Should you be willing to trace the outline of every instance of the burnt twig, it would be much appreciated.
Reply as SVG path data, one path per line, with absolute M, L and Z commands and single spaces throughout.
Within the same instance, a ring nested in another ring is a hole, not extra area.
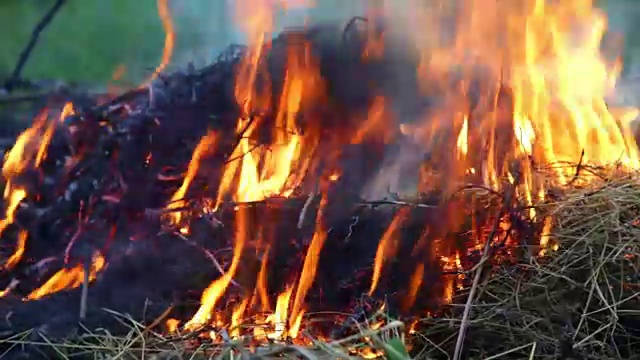
M 405 206 L 419 208 L 438 208 L 438 205 L 432 205 L 421 203 L 396 200 L 376 200 L 372 201 L 359 201 L 359 205 L 371 206 L 390 205 Z
M 578 163 L 576 167 L 576 170 L 574 175 L 567 185 L 572 185 L 578 178 L 583 165 L 583 163 L 585 152 L 583 148 L 581 154 L 581 155 Z
M 15 86 L 19 81 L 21 73 L 33 50 L 39 38 L 41 33 L 51 22 L 53 18 L 60 9 L 66 2 L 68 0 L 57 0 L 54 4 L 38 23 L 33 30 L 29 41 L 21 53 L 17 63 L 11 75 L 6 81 L 4 85 L 5 90 L 8 92 L 12 91 Z
M 210 251 L 205 248 L 198 245 L 185 236 L 178 232 L 172 233 L 177 236 L 188 244 L 196 247 L 203 251 L 206 257 L 212 262 L 214 266 L 221 274 L 221 275 L 225 275 L 226 272 L 216 258 Z M 233 279 L 231 279 L 230 282 L 233 286 L 240 287 L 240 285 Z
M 353 16 L 348 22 L 345 26 L 343 30 L 342 37 L 343 44 L 347 44 L 347 37 L 350 32 L 358 22 L 367 22 L 370 20 L 365 17 L 359 16 Z

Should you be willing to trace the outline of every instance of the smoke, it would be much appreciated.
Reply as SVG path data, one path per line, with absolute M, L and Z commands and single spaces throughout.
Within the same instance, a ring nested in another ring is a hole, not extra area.
M 170 4 L 177 29 L 177 47 L 172 63 L 172 67 L 183 67 L 190 62 L 201 66 L 211 62 L 219 53 L 231 44 L 245 44 L 247 39 L 239 23 L 240 19 L 235 18 L 236 11 L 235 7 L 239 2 L 232 0 L 221 0 L 217 1 L 205 0 L 171 0 Z M 308 6 L 292 6 L 286 10 L 281 7 L 274 14 L 274 36 L 286 28 L 303 25 L 331 21 L 345 22 L 353 16 L 361 16 L 365 14 L 368 0 L 322 0 Z

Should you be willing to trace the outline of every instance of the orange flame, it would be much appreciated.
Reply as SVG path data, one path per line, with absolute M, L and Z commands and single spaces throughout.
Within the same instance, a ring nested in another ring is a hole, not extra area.
M 606 27 L 606 15 L 594 6 L 592 0 L 570 0 L 554 2 L 539 0 L 498 1 L 461 0 L 461 6 L 450 7 L 437 4 L 426 9 L 415 2 L 416 11 L 409 15 L 411 24 L 432 23 L 429 19 L 441 19 L 455 14 L 458 20 L 456 34 L 451 42 L 437 36 L 438 28 L 433 29 L 432 36 L 417 39 L 423 52 L 419 75 L 423 89 L 435 88 L 444 91 L 447 101 L 435 119 L 430 118 L 419 132 L 432 140 L 431 134 L 448 127 L 450 118 L 460 111 L 467 112 L 456 146 L 459 155 L 477 157 L 470 139 L 482 139 L 487 146 L 483 159 L 471 165 L 473 172 L 481 170 L 485 185 L 495 188 L 500 187 L 499 177 L 515 175 L 505 173 L 504 157 L 524 159 L 530 156 L 539 164 L 574 163 L 581 162 L 599 165 L 622 164 L 625 168 L 634 169 L 640 165 L 640 154 L 629 127 L 629 119 L 637 117 L 638 109 L 622 111 L 607 108 L 604 99 L 612 90 L 620 70 L 619 62 L 613 63 L 602 57 L 600 47 Z M 544 181 L 530 165 L 525 165 L 520 178 L 522 185 L 518 192 L 530 204 L 544 198 Z M 469 113 L 468 106 L 469 81 L 477 77 L 477 66 L 485 68 L 495 80 L 495 84 L 484 83 L 480 101 L 485 110 Z M 576 171 L 567 166 L 554 166 L 555 180 L 564 184 Z M 505 129 L 511 129 L 513 141 L 511 150 L 505 147 L 508 143 Z M 452 76 L 456 71 L 464 77 L 463 81 L 455 82 Z M 461 71 L 451 69 L 457 63 Z M 473 125 L 468 122 L 473 114 Z
M 25 251 L 28 234 L 27 230 L 21 230 L 19 233 L 16 248 L 14 252 L 8 260 L 4 266 L 4 271 L 8 271 L 14 268 L 22 258 Z
M 83 264 L 79 264 L 71 269 L 61 269 L 56 273 L 44 284 L 30 293 L 26 298 L 28 300 L 37 300 L 47 295 L 65 290 L 77 288 L 84 282 L 85 276 L 85 270 Z M 105 258 L 98 252 L 96 252 L 93 257 L 92 264 L 89 273 L 89 282 L 94 281 L 97 276 L 97 274 L 103 270 L 106 264 Z
M 285 330 L 286 328 L 291 295 L 292 295 L 293 287 L 288 287 L 285 291 L 280 294 L 277 299 L 275 313 L 266 319 L 273 325 L 274 331 L 268 335 L 269 338 L 277 340 L 282 340 L 285 336 Z
M 27 192 L 23 189 L 18 188 L 16 189 L 11 189 L 10 184 L 7 184 L 5 191 L 9 190 L 8 200 L 9 198 L 8 205 L 6 211 L 6 215 L 5 219 L 0 220 L 0 234 L 2 234 L 8 225 L 12 224 L 15 220 L 15 213 L 21 201 L 26 198 Z
M 316 218 L 316 228 L 307 252 L 300 277 L 295 297 L 291 311 L 290 324 L 290 329 L 294 329 L 296 333 L 304 311 L 303 309 L 304 299 L 314 280 L 317 271 L 320 254 L 327 236 L 322 219 L 323 215 L 323 211 L 327 203 L 327 197 L 323 195 Z
M 5 155 L 2 173 L 5 178 L 9 179 L 22 173 L 30 166 L 30 161 L 34 160 L 40 150 L 39 149 L 44 141 L 40 140 L 40 133 L 45 126 L 47 121 L 47 108 L 37 115 L 32 126 L 20 134 L 11 150 Z M 6 196 L 6 188 L 5 193 Z
M 225 292 L 237 270 L 241 257 L 242 252 L 246 241 L 246 229 L 248 218 L 247 209 L 243 208 L 239 208 L 237 212 L 236 221 L 236 232 L 233 257 L 231 265 L 224 275 L 210 284 L 203 293 L 201 299 L 201 305 L 196 313 L 185 325 L 186 330 L 194 330 L 207 324 L 217 303 Z
M 192 158 L 188 165 L 186 176 L 180 188 L 175 192 L 167 206 L 168 211 L 178 209 L 186 205 L 186 201 L 184 199 L 189 187 L 197 174 L 198 168 L 202 157 L 211 151 L 215 147 L 216 141 L 216 134 L 210 131 L 207 135 L 203 136 L 193 152 Z M 170 222 L 175 225 L 181 225 L 183 214 L 181 211 L 171 211 L 168 216 Z
M 165 38 L 162 56 L 159 64 L 152 75 L 140 85 L 140 89 L 150 85 L 166 67 L 170 63 L 175 43 L 175 31 L 171 13 L 169 9 L 168 0 L 157 0 L 157 6 L 158 14 L 162 22 L 163 28 L 165 32 Z
M 271 308 L 268 295 L 267 288 L 267 276 L 268 266 L 267 268 L 269 254 L 270 252 L 270 247 L 268 247 L 263 256 L 260 269 L 257 280 L 256 287 L 256 293 L 257 293 L 261 303 L 261 310 L 266 311 Z
M 401 223 L 405 220 L 409 213 L 408 208 L 406 207 L 399 210 L 383 235 L 378 246 L 374 262 L 374 271 L 372 277 L 372 281 L 369 293 L 370 297 L 374 293 L 378 285 L 382 273 L 382 269 L 387 259 L 394 257 L 397 250 L 398 243 L 397 232 L 400 227 Z

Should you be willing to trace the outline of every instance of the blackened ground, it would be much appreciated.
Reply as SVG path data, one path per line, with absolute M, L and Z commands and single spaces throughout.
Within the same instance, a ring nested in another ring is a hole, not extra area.
M 89 288 L 87 317 L 81 324 L 89 330 L 104 328 L 114 335 L 125 333 L 129 330 L 103 308 L 127 315 L 148 325 L 173 304 L 176 308 L 171 315 L 185 320 L 196 312 L 200 294 L 209 283 L 220 275 L 199 247 L 209 248 L 223 264 L 228 264 L 234 231 L 230 213 L 222 228 L 194 227 L 193 245 L 175 237 L 161 236 L 155 239 L 142 239 L 115 244 L 107 255 L 108 267 Z M 309 313 L 320 311 L 356 312 L 357 303 L 370 288 L 372 267 L 378 243 L 393 217 L 393 210 L 363 207 L 329 228 L 315 280 L 305 302 Z M 308 244 L 313 234 L 313 224 L 297 230 L 297 222 L 301 207 L 296 201 L 288 201 L 268 208 L 262 204 L 251 208 L 250 223 L 246 230 L 253 241 L 248 244 L 236 280 L 242 288 L 230 286 L 226 300 L 241 294 L 252 294 L 260 263 L 255 240 L 262 236 L 272 249 L 269 255 L 268 287 L 272 305 L 278 294 L 299 277 Z M 374 298 L 387 300 L 393 313 L 400 315 L 400 306 L 408 288 L 410 276 L 419 262 L 425 262 L 426 270 L 423 282 L 430 284 L 419 293 L 415 307 L 423 310 L 437 307 L 440 300 L 442 275 L 436 263 L 429 263 L 429 241 L 421 251 L 415 251 L 417 241 L 428 226 L 435 228 L 444 221 L 441 209 L 415 209 L 401 226 L 398 255 L 389 260 Z M 1 332 L 5 336 L 31 329 L 52 339 L 61 339 L 82 331 L 79 326 L 80 288 L 55 294 L 36 301 L 22 302 L 17 296 L 0 299 Z M 268 227 L 263 224 L 275 224 L 270 231 L 260 231 Z M 308 216 L 315 216 L 312 208 Z
M 129 314 L 135 319 L 147 323 L 157 318 L 171 305 L 187 299 L 198 299 L 200 293 L 217 273 L 210 262 L 200 250 L 180 240 L 167 236 L 154 239 L 142 239 L 132 242 L 124 241 L 112 247 L 112 251 L 107 254 L 108 267 L 90 287 L 88 294 L 86 319 L 81 324 L 92 331 L 102 327 L 115 334 L 127 333 L 126 327 L 111 314 L 107 313 L 104 309 L 108 309 L 121 314 Z M 81 288 L 60 292 L 35 301 L 22 302 L 18 293 L 0 300 L 0 312 L 3 320 L 0 325 L 0 331 L 2 338 L 31 329 L 35 329 L 31 340 L 42 341 L 40 334 L 57 341 L 83 331 L 80 325 L 79 316 Z M 1 346 L 6 349 L 9 345 L 5 344 Z

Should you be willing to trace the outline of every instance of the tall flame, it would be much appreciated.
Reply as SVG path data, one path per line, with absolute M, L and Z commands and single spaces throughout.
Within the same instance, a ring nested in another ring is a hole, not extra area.
M 175 44 L 175 37 L 176 35 L 170 9 L 169 8 L 169 0 L 157 0 L 157 8 L 158 14 L 162 22 L 162 25 L 165 32 L 165 38 L 163 50 L 160 62 L 151 76 L 144 81 L 139 87 L 142 88 L 149 86 L 150 83 L 157 78 L 159 74 L 163 71 L 170 62 L 172 57 Z
M 231 281 L 235 275 L 240 262 L 243 249 L 245 245 L 248 215 L 246 208 L 239 208 L 237 212 L 236 221 L 235 241 L 232 262 L 229 268 L 222 276 L 210 284 L 203 293 L 201 299 L 201 304 L 195 315 L 185 324 L 185 328 L 193 330 L 205 325 L 210 319 L 217 303 L 225 292 Z

